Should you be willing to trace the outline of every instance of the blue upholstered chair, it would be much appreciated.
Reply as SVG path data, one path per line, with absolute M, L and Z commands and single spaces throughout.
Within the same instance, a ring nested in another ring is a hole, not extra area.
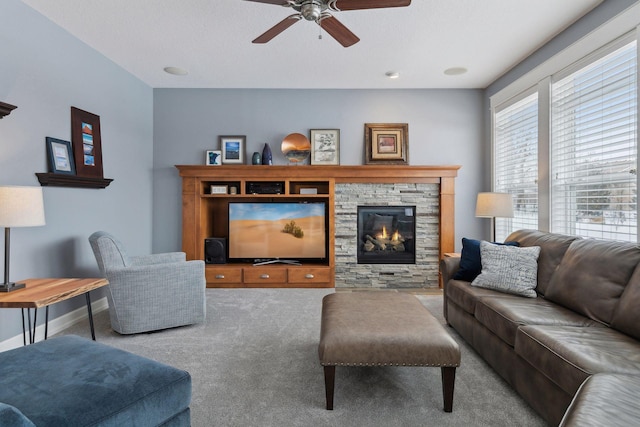
M 185 253 L 177 252 L 138 256 L 129 256 L 119 241 L 112 235 L 103 231 L 97 231 L 90 236 L 89 240 L 101 272 L 108 281 L 107 292 L 111 325 L 114 330 L 121 334 L 131 334 L 151 331 L 199 323 L 204 321 L 206 314 L 204 261 L 186 261 Z

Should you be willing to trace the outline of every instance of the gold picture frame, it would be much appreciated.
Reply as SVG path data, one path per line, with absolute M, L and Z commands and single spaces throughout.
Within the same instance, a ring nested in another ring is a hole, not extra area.
M 390 164 L 409 165 L 408 137 L 408 123 L 365 123 L 365 164 Z

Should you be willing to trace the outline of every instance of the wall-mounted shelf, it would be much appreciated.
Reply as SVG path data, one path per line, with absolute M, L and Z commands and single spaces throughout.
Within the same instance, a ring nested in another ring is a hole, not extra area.
M 18 107 L 7 103 L 1 102 L 0 103 L 0 119 L 10 114 L 12 110 L 16 109 Z
M 107 187 L 114 179 L 103 178 L 81 177 L 82 176 L 47 173 L 35 173 L 42 187 L 43 186 L 74 187 L 83 188 L 89 188 L 102 189 Z

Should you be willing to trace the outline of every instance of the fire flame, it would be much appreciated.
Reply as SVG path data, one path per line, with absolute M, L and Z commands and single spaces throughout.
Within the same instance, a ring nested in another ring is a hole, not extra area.
M 380 239 L 389 239 L 389 235 L 385 226 L 383 226 L 381 234 L 377 236 Z M 391 237 L 390 241 L 399 241 L 401 237 L 398 231 L 396 230 Z

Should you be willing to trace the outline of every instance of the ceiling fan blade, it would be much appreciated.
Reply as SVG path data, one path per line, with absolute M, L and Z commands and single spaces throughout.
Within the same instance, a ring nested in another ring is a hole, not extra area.
M 288 1 L 284 0 L 246 0 L 244 1 L 249 1 L 262 3 L 278 5 L 285 6 L 289 5 Z
M 356 10 L 379 8 L 405 7 L 411 5 L 411 0 L 335 0 L 335 10 L 341 11 Z
M 361 40 L 345 26 L 333 16 L 328 16 L 328 17 L 321 19 L 318 24 L 329 34 L 335 39 L 342 45 L 346 48 L 355 44 Z
M 300 20 L 300 16 L 298 14 L 294 14 L 289 16 L 283 20 L 252 41 L 252 43 L 260 44 L 269 42 L 269 41 L 294 24 Z

